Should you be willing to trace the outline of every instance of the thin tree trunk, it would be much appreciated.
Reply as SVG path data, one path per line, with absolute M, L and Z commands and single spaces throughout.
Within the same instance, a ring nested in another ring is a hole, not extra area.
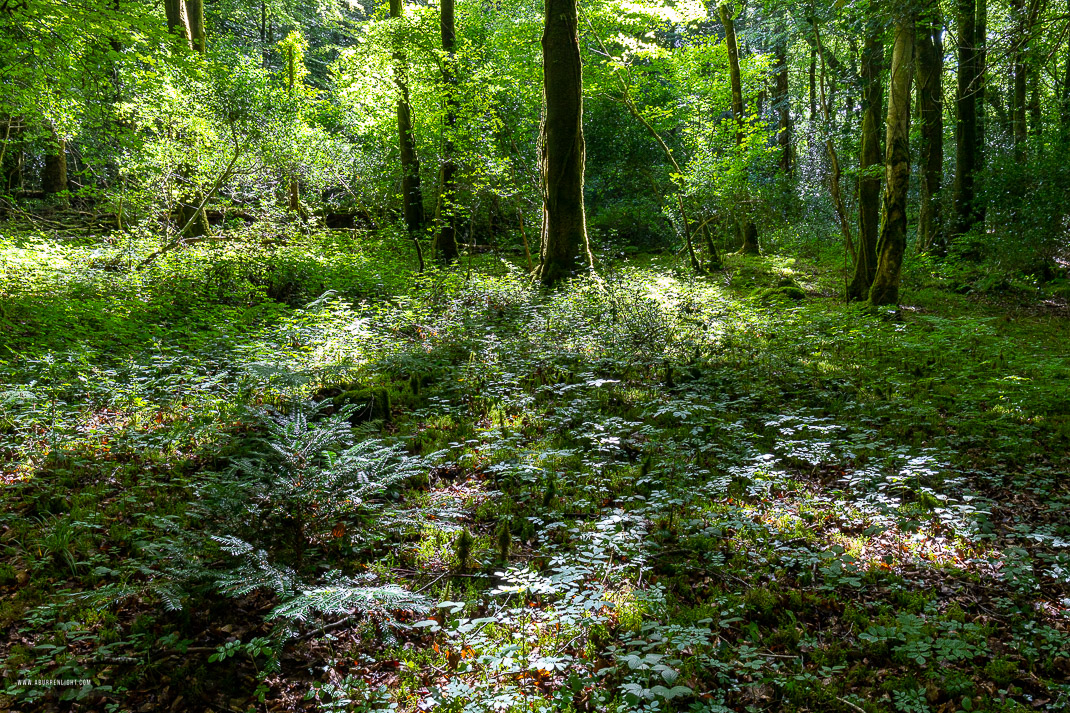
M 435 224 L 439 227 L 435 243 L 435 251 L 440 261 L 449 264 L 458 258 L 458 248 L 456 238 L 456 176 L 458 169 L 454 156 L 453 133 L 455 129 L 458 104 L 456 94 L 456 79 L 453 74 L 455 53 L 455 21 L 454 0 L 441 0 L 440 13 L 440 28 L 442 47 L 446 55 L 443 71 L 443 81 L 446 93 L 445 138 L 443 148 L 443 158 L 439 178 L 440 192 L 436 207 Z
M 734 9 L 727 1 L 719 6 L 720 17 L 725 29 L 729 61 L 729 68 L 732 98 L 733 117 L 737 123 L 736 144 L 742 146 L 744 138 L 744 112 L 739 59 L 739 49 L 733 17 Z M 754 221 L 748 217 L 736 220 L 742 237 L 741 254 L 759 254 L 758 232 Z
M 904 13 L 896 22 L 890 81 L 885 160 L 886 180 L 881 233 L 877 248 L 878 258 L 877 269 L 870 292 L 870 303 L 875 306 L 898 304 L 900 275 L 906 242 L 907 218 L 907 197 L 910 174 L 909 133 L 911 88 L 914 71 L 914 44 L 915 18 L 912 13 Z
M 578 34 L 578 17 L 576 0 L 545 0 L 545 23 L 542 37 L 544 114 L 540 135 L 540 157 L 543 201 L 540 260 L 537 277 L 544 285 L 550 286 L 572 275 L 580 268 L 593 265 L 586 229 L 583 189 L 584 181 L 585 146 L 583 133 L 582 68 Z
M 953 235 L 960 235 L 969 231 L 978 222 L 974 204 L 974 184 L 977 156 L 977 93 L 980 83 L 977 58 L 976 39 L 976 8 L 974 0 L 958 0 L 958 24 L 959 36 L 956 105 L 957 109 L 956 132 L 956 163 L 953 199 L 955 214 Z
M 811 53 L 809 67 L 809 120 L 812 126 L 817 120 L 817 51 L 816 47 L 811 47 Z
M 1015 32 L 1016 36 L 1014 46 L 1012 50 L 1012 90 L 1011 107 L 1012 137 L 1016 155 L 1021 156 L 1024 151 L 1024 145 L 1027 138 L 1026 113 L 1027 81 L 1027 71 L 1025 63 L 1026 49 L 1025 0 L 1011 0 L 1010 4 L 1016 27 Z
M 1038 70 L 1034 63 L 1030 62 L 1027 66 L 1027 76 L 1030 97 L 1028 106 L 1029 114 L 1029 125 L 1028 130 L 1030 136 L 1039 136 L 1042 131 L 1042 116 L 1041 109 Z
M 1065 59 L 1064 71 L 1060 107 L 1060 125 L 1064 142 L 1070 139 L 1070 38 L 1067 39 L 1067 53 Z M 1070 0 L 1067 0 L 1067 15 L 1070 16 Z
M 422 252 L 420 249 L 419 238 L 424 228 L 424 213 L 419 161 L 416 149 L 407 81 L 407 64 L 405 54 L 400 48 L 400 40 L 394 53 L 394 67 L 395 81 L 398 91 L 397 114 L 399 138 L 400 158 L 402 173 L 402 193 L 404 217 L 407 229 L 416 245 L 421 272 L 423 268 Z M 390 17 L 401 18 L 403 10 L 403 0 L 390 0 Z
M 820 73 L 818 77 L 822 112 L 825 124 L 824 128 L 826 149 L 830 167 L 828 183 L 834 208 L 836 212 L 844 240 L 853 260 L 858 259 L 852 238 L 848 213 L 842 192 L 842 172 L 835 143 L 835 135 L 830 104 L 831 91 L 826 95 L 827 78 L 825 54 L 816 22 L 813 23 L 813 32 L 820 56 Z
M 1011 0 L 1010 5 L 1015 26 L 1015 39 L 1012 50 L 1013 90 L 1011 116 L 1013 141 L 1016 155 L 1020 157 L 1024 154 L 1025 145 L 1029 134 L 1029 127 L 1027 123 L 1027 112 L 1030 108 L 1027 96 L 1029 86 L 1035 79 L 1035 69 L 1031 55 L 1032 37 L 1036 23 L 1044 6 L 1044 0 Z M 1036 103 L 1035 118 L 1039 121 L 1039 95 Z
M 987 97 L 987 64 L 988 60 L 987 43 L 987 0 L 976 0 L 975 13 L 975 36 L 976 50 L 974 59 L 975 63 L 975 80 L 977 87 L 975 106 L 974 154 L 973 161 L 978 174 L 984 171 L 986 156 L 987 110 L 985 105 Z M 986 204 L 976 200 L 972 207 L 975 224 L 980 225 L 983 231 L 986 217 Z
M 880 221 L 880 198 L 882 179 L 875 169 L 882 163 L 880 129 L 882 123 L 883 95 L 882 75 L 883 71 L 884 45 L 880 39 L 879 30 L 871 24 L 868 30 L 863 49 L 861 70 L 862 88 L 862 131 L 860 152 L 859 207 L 859 235 L 853 276 L 847 291 L 849 301 L 867 301 L 877 266 L 877 249 Z
M 786 176 L 793 176 L 793 166 L 789 84 L 787 60 L 787 42 L 784 36 L 785 28 L 780 28 L 777 41 L 774 49 L 774 88 L 773 105 L 778 114 L 778 133 L 777 137 L 780 154 L 779 161 L 779 167 Z
M 920 189 L 920 206 L 917 248 L 919 252 L 928 252 L 937 245 L 940 219 L 938 194 L 943 180 L 943 99 L 942 92 L 943 60 L 942 25 L 937 0 L 928 0 L 922 11 L 919 19 L 917 43 L 917 88 L 921 138 L 919 164 L 921 172 Z
M 654 140 L 670 163 L 676 176 L 683 175 L 683 171 L 668 145 L 654 127 L 640 112 L 633 99 L 622 69 L 618 67 L 613 70 L 620 87 L 621 93 L 620 101 Z M 703 271 L 695 251 L 690 217 L 681 193 L 677 192 L 677 200 L 687 249 L 692 267 L 697 274 Z M 703 233 L 707 246 L 710 270 L 719 270 L 724 266 L 706 223 L 702 222 L 699 228 Z M 604 55 L 610 57 L 611 53 L 599 34 L 588 19 L 588 26 Z
M 300 201 L 300 189 L 299 176 L 295 166 L 291 166 L 288 190 L 288 207 L 291 212 L 299 215 L 303 213 Z M 292 98 L 296 88 L 297 69 L 295 65 L 297 60 L 295 49 L 292 43 L 287 42 L 287 61 L 288 95 Z

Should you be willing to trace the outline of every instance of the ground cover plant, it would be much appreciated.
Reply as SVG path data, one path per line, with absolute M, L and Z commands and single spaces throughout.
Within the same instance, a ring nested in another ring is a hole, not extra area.
M 202 246 L 170 256 L 147 272 L 109 269 L 148 245 L 75 243 L 28 231 L 5 239 L 3 589 L 5 705 L 11 710 L 842 710 L 897 711 L 1064 709 L 1070 692 L 1070 564 L 1065 473 L 1070 445 L 1064 318 L 1037 305 L 962 297 L 950 289 L 960 277 L 925 265 L 917 271 L 917 303 L 875 313 L 842 304 L 820 264 L 797 258 L 729 256 L 725 272 L 695 279 L 675 257 L 616 261 L 549 294 L 533 286 L 513 262 L 487 258 L 465 273 L 435 272 L 403 280 L 412 265 L 369 237 L 339 245 L 333 235 L 296 236 L 259 261 L 252 245 Z M 769 293 L 788 280 L 806 297 Z M 85 681 L 74 686 L 25 685 L 54 679 Z M 286 302 L 267 296 L 285 283 Z
M 1070 13 L 1049 0 L 494 0 L 319 0 L 161 0 L 0 0 L 0 712 L 440 711 L 444 713 L 761 712 L 939 713 L 1070 710 L 1070 170 Z

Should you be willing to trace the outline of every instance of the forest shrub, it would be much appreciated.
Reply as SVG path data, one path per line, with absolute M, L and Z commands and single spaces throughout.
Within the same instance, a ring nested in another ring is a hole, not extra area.
M 1021 161 L 1009 152 L 993 156 L 979 191 L 979 199 L 987 203 L 987 235 L 975 232 L 961 238 L 954 245 L 955 252 L 961 256 L 990 260 L 1005 268 L 1033 273 L 1048 273 L 1054 260 L 1067 257 L 1070 232 L 1070 204 L 1065 200 L 1070 188 L 1070 167 L 1065 160 L 1065 150 L 1037 147 L 1029 161 Z

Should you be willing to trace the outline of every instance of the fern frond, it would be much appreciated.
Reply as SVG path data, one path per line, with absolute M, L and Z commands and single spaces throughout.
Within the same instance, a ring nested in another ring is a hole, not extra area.
M 325 616 L 356 613 L 380 615 L 398 610 L 430 611 L 431 601 L 427 598 L 394 585 L 378 586 L 355 586 L 351 580 L 339 582 L 331 586 L 319 587 L 304 591 L 298 596 L 275 608 L 269 616 L 273 619 L 286 619 L 298 621 L 307 621 L 317 615 Z

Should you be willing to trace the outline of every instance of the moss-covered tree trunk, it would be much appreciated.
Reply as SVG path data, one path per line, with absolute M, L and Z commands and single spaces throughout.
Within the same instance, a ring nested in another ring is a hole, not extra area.
M 907 219 L 907 197 L 910 175 L 909 135 L 911 88 L 914 71 L 915 16 L 902 9 L 894 28 L 895 38 L 893 49 L 888 103 L 885 166 L 885 190 L 881 232 L 877 247 L 878 262 L 875 276 L 870 291 L 870 303 L 875 306 L 898 304 L 900 276 L 906 241 Z
M 455 129 L 458 104 L 456 93 L 456 79 L 454 75 L 455 41 L 455 15 L 454 0 L 441 0 L 440 13 L 440 28 L 442 47 L 446 55 L 443 71 L 443 81 L 446 93 L 445 138 L 443 144 L 443 157 L 439 178 L 440 192 L 436 206 L 435 221 L 438 230 L 435 240 L 435 253 L 440 261 L 449 264 L 458 258 L 458 248 L 456 234 L 456 177 L 458 169 L 454 153 L 453 133 Z
M 739 58 L 739 49 L 734 22 L 734 7 L 728 3 L 722 3 L 719 7 L 720 18 L 725 29 L 729 61 L 729 70 L 732 98 L 733 117 L 737 123 L 736 142 L 738 146 L 742 145 L 744 138 L 743 122 L 745 121 Z M 755 223 L 748 217 L 741 219 L 737 219 L 739 232 L 742 238 L 741 254 L 759 254 L 758 232 Z
M 940 222 L 938 194 L 943 180 L 943 99 L 942 88 L 943 66 L 943 25 L 937 0 L 927 0 L 920 13 L 917 31 L 917 89 L 920 126 L 919 166 L 921 171 L 919 191 L 920 203 L 917 249 L 921 252 L 927 252 L 939 246 Z
M 407 78 L 408 73 L 406 57 L 398 42 L 394 54 L 394 69 L 395 81 L 398 92 L 397 113 L 402 184 L 403 213 L 406 227 L 416 245 L 422 269 L 423 263 L 419 240 L 425 221 L 422 190 L 420 179 L 420 167 L 416 148 Z M 390 17 L 401 18 L 403 9 L 402 0 L 390 0 Z
M 545 22 L 542 40 L 544 79 L 544 116 L 541 127 L 540 152 L 542 191 L 544 200 L 540 258 L 537 277 L 545 285 L 552 285 L 570 276 L 579 268 L 593 263 L 587 236 L 583 195 L 585 148 L 582 126 L 582 70 L 577 28 L 577 0 L 545 0 Z
M 884 45 L 880 38 L 880 30 L 871 22 L 862 52 L 861 76 L 862 92 L 862 119 L 859 173 L 859 232 L 853 276 L 848 286 L 847 295 L 849 301 L 867 301 L 877 266 L 877 243 L 879 238 L 880 216 L 880 201 L 882 178 L 875 168 L 882 164 L 880 129 L 882 123 L 883 95 L 883 67 Z
M 974 0 L 958 0 L 957 10 L 958 32 L 958 60 L 956 102 L 956 162 L 953 192 L 954 220 L 953 235 L 960 235 L 970 230 L 978 222 L 974 204 L 974 183 L 977 164 L 977 94 L 980 83 L 977 58 L 976 37 L 976 8 Z

